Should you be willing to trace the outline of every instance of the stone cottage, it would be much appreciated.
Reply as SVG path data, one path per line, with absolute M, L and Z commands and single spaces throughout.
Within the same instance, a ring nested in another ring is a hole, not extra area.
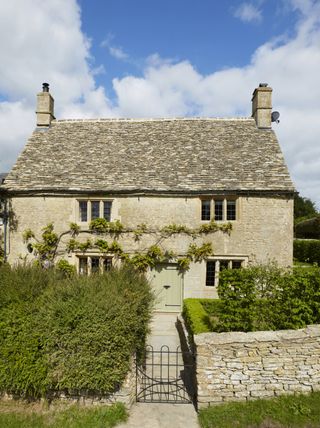
M 293 218 L 293 198 L 295 190 L 274 132 L 271 127 L 272 89 L 264 83 L 254 90 L 252 101 L 252 117 L 223 119 L 211 118 L 56 120 L 54 116 L 54 101 L 50 93 L 48 84 L 44 84 L 43 91 L 38 94 L 36 128 L 3 185 L 16 221 L 16 227 L 7 234 L 7 258 L 10 263 L 32 259 L 35 253 L 23 240 L 23 232 L 30 228 L 39 237 L 44 226 L 53 222 L 56 233 L 61 234 L 57 256 L 76 266 L 79 273 L 86 274 L 107 269 L 113 264 L 121 262 L 123 254 L 130 258 L 161 252 L 155 259 L 156 266 L 151 266 L 147 271 L 158 293 L 158 310 L 179 311 L 183 297 L 215 297 L 219 273 L 224 268 L 236 269 L 252 264 L 274 261 L 281 266 L 290 266 L 292 262 Z M 121 224 L 122 232 L 116 235 L 91 233 L 90 222 L 101 218 L 112 224 Z M 78 244 L 70 245 L 70 222 L 79 225 Z M 104 238 L 106 245 L 96 245 L 97 240 Z M 121 258 L 115 248 L 121 247 Z M 89 240 L 91 244 L 80 246 Z

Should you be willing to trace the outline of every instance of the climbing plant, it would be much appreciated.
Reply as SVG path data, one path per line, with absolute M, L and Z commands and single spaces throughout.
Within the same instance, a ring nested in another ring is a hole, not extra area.
M 165 250 L 161 247 L 165 240 L 175 235 L 182 234 L 195 238 L 219 231 L 230 234 L 233 226 L 230 222 L 225 224 L 218 224 L 212 221 L 193 229 L 181 224 L 170 224 L 160 229 L 150 228 L 144 224 L 140 224 L 135 228 L 127 228 L 118 220 L 110 222 L 103 218 L 99 218 L 90 222 L 89 226 L 89 230 L 81 230 L 79 226 L 75 223 L 70 223 L 69 229 L 59 235 L 54 232 L 54 226 L 52 222 L 43 228 L 41 238 L 37 238 L 32 230 L 28 229 L 23 233 L 23 239 L 27 244 L 28 252 L 33 252 L 42 266 L 53 264 L 58 253 L 58 247 L 63 236 L 70 235 L 71 237 L 65 245 L 65 249 L 69 252 L 78 251 L 84 253 L 90 249 L 96 249 L 105 254 L 112 254 L 116 257 L 132 265 L 139 271 L 143 272 L 159 264 L 174 260 L 177 264 L 180 271 L 185 271 L 189 269 L 191 262 L 200 262 L 213 254 L 212 244 L 208 242 L 198 245 L 195 243 L 191 243 L 188 248 L 185 256 L 180 257 L 172 251 Z M 148 248 L 132 253 L 125 252 L 118 241 L 120 236 L 125 234 L 132 234 L 135 241 L 139 241 L 143 235 L 156 235 L 156 242 Z M 77 236 L 82 233 L 89 233 L 93 236 L 84 240 L 78 240 Z M 111 237 L 112 241 L 104 239 L 105 235 Z M 62 263 L 61 267 L 68 271 L 67 266 Z M 97 239 L 93 239 L 96 234 Z

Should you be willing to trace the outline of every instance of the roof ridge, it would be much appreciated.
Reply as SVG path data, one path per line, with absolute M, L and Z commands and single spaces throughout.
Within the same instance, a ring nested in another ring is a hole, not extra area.
M 235 117 L 231 118 L 211 117 L 177 117 L 173 118 L 167 117 L 161 118 L 99 118 L 77 119 L 61 119 L 52 121 L 52 124 L 59 123 L 64 123 L 68 122 L 72 123 L 77 122 L 81 123 L 84 122 L 153 122 L 176 121 L 202 121 L 200 120 L 207 121 L 254 121 L 253 117 Z

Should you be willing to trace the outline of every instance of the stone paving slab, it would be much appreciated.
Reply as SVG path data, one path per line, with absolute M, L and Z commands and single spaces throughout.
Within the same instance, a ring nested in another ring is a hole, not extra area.
M 143 403 L 135 403 L 130 410 L 130 415 L 128 421 L 125 423 L 117 425 L 117 428 L 190 428 L 200 428 L 197 419 L 197 414 L 192 404 L 187 404 Z

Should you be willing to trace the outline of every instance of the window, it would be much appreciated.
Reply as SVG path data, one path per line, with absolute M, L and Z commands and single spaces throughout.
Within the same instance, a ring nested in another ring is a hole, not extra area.
M 238 269 L 244 266 L 245 262 L 245 259 L 228 259 L 223 258 L 219 259 L 213 260 L 208 260 L 206 264 L 206 286 L 217 286 L 219 279 L 219 273 L 225 269 Z
M 205 199 L 201 200 L 201 221 L 208 221 L 212 220 L 219 221 L 233 221 L 237 219 L 237 203 L 236 199 L 232 198 L 213 198 L 213 200 L 209 199 Z
M 219 220 L 223 220 L 223 200 L 215 200 L 214 203 L 215 211 L 214 216 L 214 220 L 219 221 Z
M 211 216 L 211 200 L 202 200 L 201 215 L 201 219 L 204 220 L 210 220 Z
M 214 286 L 215 284 L 215 261 L 207 261 L 206 278 L 206 286 Z
M 112 257 L 92 256 L 83 256 L 79 257 L 78 269 L 78 273 L 81 275 L 86 275 L 93 274 L 102 273 L 111 269 L 112 265 Z
M 88 206 L 88 202 L 86 201 L 79 201 L 79 217 L 80 221 L 85 222 L 87 221 L 88 217 L 87 212 Z
M 96 219 L 100 217 L 100 201 L 91 201 L 91 220 L 92 220 Z
M 234 200 L 227 200 L 227 220 L 236 220 L 236 201 Z
M 111 220 L 112 201 L 108 200 L 78 200 L 78 220 L 81 222 L 87 222 L 99 218 L 103 218 L 110 222 Z

